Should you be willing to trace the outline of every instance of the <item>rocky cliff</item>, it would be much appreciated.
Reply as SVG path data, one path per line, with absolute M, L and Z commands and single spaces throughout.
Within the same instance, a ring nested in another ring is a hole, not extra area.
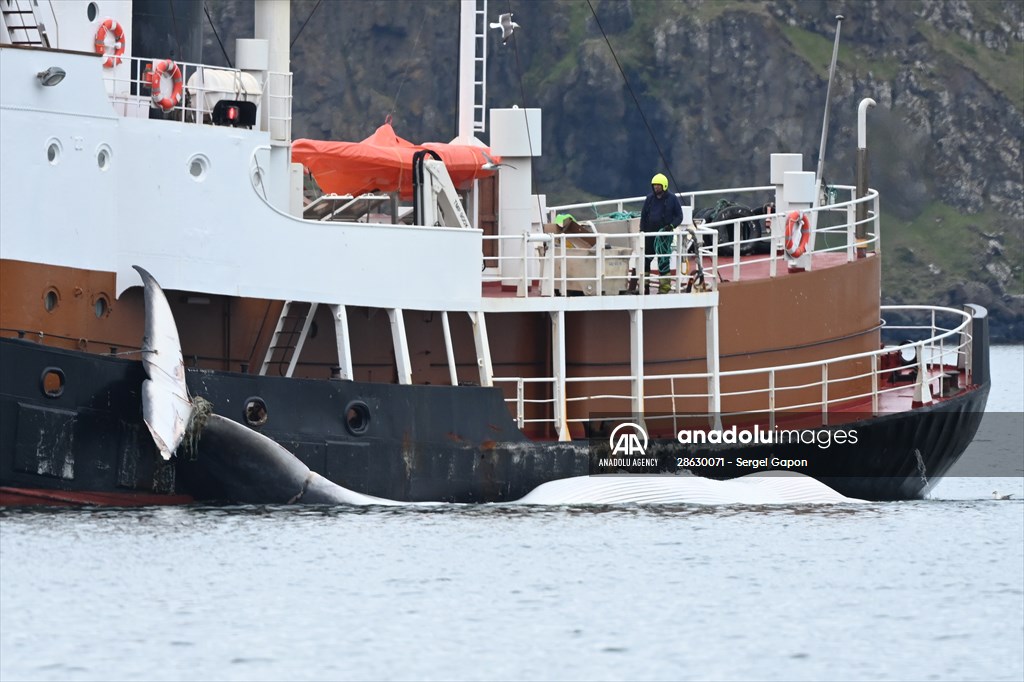
M 488 32 L 488 107 L 526 106 L 543 108 L 543 155 L 535 166 L 535 185 L 551 202 L 644 194 L 652 174 L 665 170 L 677 190 L 767 183 L 771 152 L 803 152 L 806 170 L 816 165 L 836 14 L 844 14 L 825 165 L 826 180 L 853 184 L 857 102 L 870 95 L 879 105 L 869 113 L 870 184 L 882 191 L 885 302 L 959 304 L 970 299 L 990 307 L 995 339 L 1024 341 L 1024 182 L 1021 150 L 1024 133 L 1024 4 L 1017 1 L 897 0 L 844 3 L 821 0 L 778 0 L 774 2 L 618 0 L 491 1 L 488 21 L 511 9 L 521 28 L 504 47 L 496 30 Z M 326 1 L 305 0 L 292 3 L 295 137 L 362 140 L 391 113 L 398 133 L 414 141 L 446 141 L 454 137 L 458 7 L 457 0 Z M 234 38 L 252 36 L 252 8 L 248 0 L 211 3 L 211 20 L 231 56 Z M 207 22 L 203 61 L 226 60 Z

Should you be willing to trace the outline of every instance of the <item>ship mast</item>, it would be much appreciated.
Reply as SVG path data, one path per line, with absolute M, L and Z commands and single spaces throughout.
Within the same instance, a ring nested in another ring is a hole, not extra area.
M 486 37 L 486 0 L 461 0 L 460 7 L 459 60 L 458 91 L 458 117 L 456 142 L 464 144 L 479 144 L 474 135 L 486 131 Z
M 269 164 L 263 185 L 267 200 L 279 210 L 289 211 L 290 163 L 291 159 L 290 102 L 285 98 L 270 96 L 269 79 L 281 78 L 290 73 L 290 0 L 255 0 L 254 32 L 256 40 L 266 40 L 268 55 L 267 68 L 268 86 L 264 88 L 261 104 L 261 129 L 269 131 L 271 140 Z
M 826 98 L 823 124 L 816 175 L 816 184 L 815 203 L 820 202 L 820 193 L 823 180 L 823 172 L 826 149 L 830 107 L 830 100 L 837 59 L 841 28 L 841 24 L 844 18 L 842 14 L 836 16 L 837 25 L 826 93 Z

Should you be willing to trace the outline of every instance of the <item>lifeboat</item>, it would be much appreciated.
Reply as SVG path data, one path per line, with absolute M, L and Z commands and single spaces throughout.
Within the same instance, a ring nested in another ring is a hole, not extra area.
M 494 175 L 495 171 L 484 169 L 485 164 L 490 165 L 487 155 L 492 157 L 495 165 L 500 162 L 485 146 L 438 143 L 415 144 L 398 136 L 389 121 L 376 129 L 374 133 L 360 142 L 347 142 L 300 139 L 293 141 L 292 161 L 306 166 L 324 192 L 342 195 L 349 194 L 356 196 L 369 192 L 398 192 L 401 199 L 412 199 L 413 192 L 412 159 L 415 152 L 427 149 L 436 152 L 444 163 L 456 189 L 468 191 L 475 180 Z

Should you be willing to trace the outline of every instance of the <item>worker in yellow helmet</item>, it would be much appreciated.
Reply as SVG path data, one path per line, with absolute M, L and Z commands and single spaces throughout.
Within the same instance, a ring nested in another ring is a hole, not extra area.
M 647 284 L 652 256 L 658 253 L 659 287 L 658 293 L 668 293 L 671 287 L 670 272 L 670 259 L 668 255 L 671 251 L 672 234 L 659 235 L 654 232 L 671 232 L 682 223 L 683 217 L 681 205 L 677 196 L 667 192 L 668 180 L 664 174 L 658 173 L 651 180 L 652 192 L 646 199 L 642 209 L 639 229 L 645 236 L 645 250 L 641 291 L 647 294 Z

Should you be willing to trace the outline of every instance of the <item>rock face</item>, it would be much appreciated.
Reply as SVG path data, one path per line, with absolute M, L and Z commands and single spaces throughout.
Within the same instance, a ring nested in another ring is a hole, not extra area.
M 826 181 L 854 184 L 857 102 L 870 95 L 879 105 L 869 113 L 870 184 L 882 191 L 883 245 L 908 250 L 902 256 L 883 250 L 900 267 L 883 284 L 887 302 L 956 304 L 985 297 L 991 310 L 994 339 L 1024 341 L 1024 158 L 1024 3 L 953 0 L 867 0 L 853 4 L 819 0 L 775 0 L 769 3 L 633 0 L 592 0 L 594 15 L 586 2 L 514 2 L 512 10 L 521 27 L 504 47 L 495 31 L 488 32 L 488 107 L 526 106 L 543 108 L 543 156 L 535 163 L 534 184 L 553 203 L 578 199 L 641 195 L 654 172 L 666 172 L 676 190 L 768 184 L 770 153 L 802 151 L 807 171 L 816 167 L 836 13 L 845 13 L 831 112 L 825 170 Z M 459 3 L 454 0 L 366 2 L 362 0 L 305 1 L 292 5 L 295 137 L 352 140 L 365 138 L 392 113 L 397 133 L 413 141 L 447 141 L 455 135 Z M 252 36 L 252 6 L 248 0 L 211 3 L 212 21 L 232 57 L 234 38 Z M 207 62 L 225 61 L 208 23 L 203 58 Z

